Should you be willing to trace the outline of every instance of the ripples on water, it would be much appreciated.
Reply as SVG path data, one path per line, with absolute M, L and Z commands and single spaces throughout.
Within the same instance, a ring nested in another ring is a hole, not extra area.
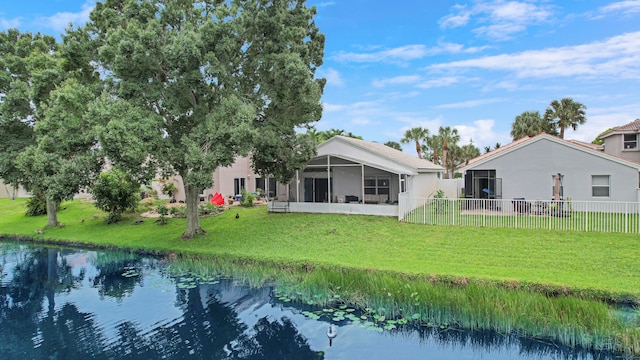
M 160 261 L 117 252 L 98 252 L 56 248 L 33 247 L 0 242 L 0 359 L 309 359 L 614 359 L 613 354 L 572 349 L 539 340 L 486 331 L 472 331 L 404 325 L 395 330 L 379 332 L 345 320 L 337 323 L 338 335 L 330 345 L 325 332 L 330 322 L 323 318 L 316 320 L 305 317 L 302 312 L 320 309 L 276 300 L 271 287 L 253 288 L 239 284 L 232 279 L 198 282 L 193 279 L 168 276 Z

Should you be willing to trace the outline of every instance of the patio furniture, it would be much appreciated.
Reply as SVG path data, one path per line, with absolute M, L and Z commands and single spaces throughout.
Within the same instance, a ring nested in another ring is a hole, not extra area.
M 514 212 L 521 213 L 529 213 L 531 210 L 531 204 L 524 199 L 526 198 L 513 198 L 512 202 L 514 206 Z

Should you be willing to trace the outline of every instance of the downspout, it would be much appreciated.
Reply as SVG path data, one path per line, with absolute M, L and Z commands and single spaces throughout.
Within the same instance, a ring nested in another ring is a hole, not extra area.
M 327 155 L 327 162 L 328 180 L 328 192 L 327 190 L 328 198 L 328 203 L 332 203 L 331 198 L 332 198 L 331 185 L 331 174 L 330 159 L 330 155 Z
M 364 203 L 364 183 L 365 179 L 364 174 L 364 164 L 361 164 L 361 200 L 363 205 Z

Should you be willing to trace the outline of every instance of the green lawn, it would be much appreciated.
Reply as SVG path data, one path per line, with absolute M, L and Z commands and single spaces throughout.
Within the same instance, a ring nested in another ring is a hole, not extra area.
M 236 207 L 217 216 L 201 219 L 201 224 L 208 234 L 189 241 L 180 239 L 185 224 L 184 219 L 170 219 L 168 226 L 158 226 L 152 218 L 139 225 L 132 225 L 139 217 L 130 213 L 120 224 L 106 225 L 104 215 L 89 203 L 79 200 L 62 204 L 58 219 L 66 225 L 62 228 L 46 229 L 43 234 L 35 233 L 46 225 L 46 217 L 24 217 L 24 200 L 0 199 L 0 234 L 27 236 L 42 240 L 57 240 L 90 244 L 213 256 L 226 255 L 263 261 L 273 261 L 291 264 L 310 263 L 335 267 L 357 268 L 427 276 L 498 280 L 513 284 L 543 284 L 592 293 L 605 293 L 604 297 L 625 294 L 640 301 L 640 240 L 638 235 L 532 230 L 434 226 L 399 223 L 396 219 L 371 216 L 267 213 L 266 207 L 248 208 Z

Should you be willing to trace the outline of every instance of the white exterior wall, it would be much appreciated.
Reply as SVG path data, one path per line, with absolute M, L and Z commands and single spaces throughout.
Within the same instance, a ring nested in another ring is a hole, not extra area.
M 407 190 L 411 195 L 411 197 L 420 198 L 426 198 L 431 197 L 437 192 L 438 188 L 438 180 L 437 173 L 423 173 L 416 175 L 412 176 L 408 176 L 407 181 Z
M 552 200 L 553 175 L 560 172 L 563 176 L 564 198 L 570 197 L 577 201 L 630 201 L 634 202 L 638 200 L 638 170 L 629 166 L 560 144 L 547 139 L 541 139 L 466 170 L 496 170 L 496 178 L 502 178 L 503 199 L 520 198 L 524 197 L 528 200 Z M 592 197 L 592 175 L 610 175 L 610 197 Z

